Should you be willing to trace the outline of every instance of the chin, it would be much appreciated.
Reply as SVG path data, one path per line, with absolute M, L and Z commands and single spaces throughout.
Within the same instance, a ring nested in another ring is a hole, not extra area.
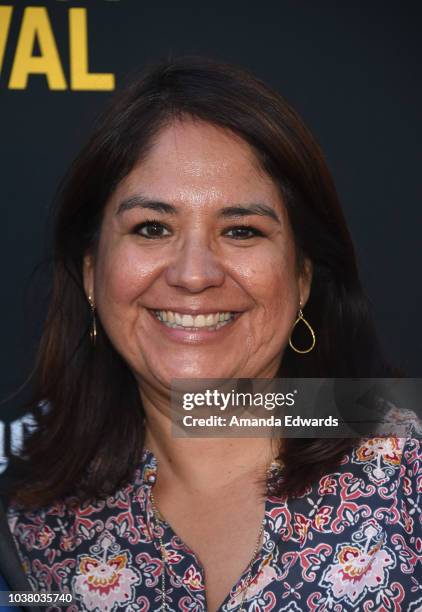
M 167 369 L 158 377 L 162 380 L 165 380 L 170 387 L 173 379 L 202 379 L 225 378 L 230 378 L 231 374 L 227 374 L 227 369 L 219 367 L 215 365 L 203 366 L 199 366 L 197 363 L 183 367 L 176 367 Z

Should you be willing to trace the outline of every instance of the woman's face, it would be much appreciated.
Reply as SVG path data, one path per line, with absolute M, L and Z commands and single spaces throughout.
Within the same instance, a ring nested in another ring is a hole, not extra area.
M 86 256 L 84 270 L 86 292 L 94 296 L 97 311 L 108 337 L 134 373 L 140 385 L 147 384 L 170 390 L 172 378 L 206 378 L 271 377 L 276 374 L 296 317 L 300 299 L 303 306 L 308 297 L 311 273 L 308 261 L 303 274 L 298 274 L 292 233 L 281 196 L 273 181 L 261 170 L 249 146 L 233 134 L 200 121 L 186 120 L 174 123 L 160 132 L 147 157 L 120 183 L 107 204 L 95 256 Z

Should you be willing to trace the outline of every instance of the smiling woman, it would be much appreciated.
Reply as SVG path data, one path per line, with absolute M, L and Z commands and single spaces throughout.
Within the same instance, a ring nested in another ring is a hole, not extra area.
M 305 304 L 308 298 L 311 278 L 309 261 L 302 273 L 298 273 L 293 235 L 279 189 L 258 166 L 250 146 L 234 134 L 206 122 L 185 117 L 177 119 L 157 134 L 145 159 L 137 164 L 119 184 L 106 204 L 98 243 L 85 257 L 85 287 L 87 295 L 94 295 L 97 312 L 108 337 L 143 387 L 148 386 L 167 395 L 173 378 L 275 377 L 300 303 Z
M 172 438 L 170 403 L 172 380 L 180 378 L 369 377 L 391 375 L 379 349 L 358 274 L 353 247 L 328 169 L 318 145 L 297 115 L 280 96 L 250 74 L 233 67 L 201 59 L 187 58 L 154 67 L 115 98 L 63 182 L 56 221 L 54 292 L 38 358 L 33 406 L 47 400 L 50 408 L 40 416 L 38 429 L 27 442 L 9 509 L 9 523 L 29 579 L 36 590 L 72 591 L 79 610 L 306 610 L 374 608 L 384 597 L 399 607 L 412 602 L 411 581 L 419 521 L 409 515 L 417 491 L 418 441 L 399 439 Z M 298 333 L 298 321 L 303 321 L 304 339 Z

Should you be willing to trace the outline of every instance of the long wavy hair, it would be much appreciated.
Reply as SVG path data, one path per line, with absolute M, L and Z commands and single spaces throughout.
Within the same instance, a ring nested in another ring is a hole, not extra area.
M 382 357 L 371 318 L 367 299 L 360 283 L 354 249 L 333 182 L 319 146 L 298 115 L 279 94 L 249 73 L 233 66 L 201 58 L 181 58 L 154 65 L 117 95 L 99 120 L 93 134 L 71 166 L 60 187 L 54 227 L 54 272 L 52 298 L 37 358 L 31 407 L 36 411 L 41 402 L 49 401 L 49 409 L 38 413 L 39 427 L 26 442 L 14 491 L 14 498 L 25 506 L 40 506 L 72 495 L 81 501 L 108 495 L 128 482 L 141 459 L 144 436 L 144 412 L 137 384 L 129 368 L 111 344 L 99 322 L 95 349 L 90 341 L 91 311 L 84 291 L 82 271 L 84 255 L 94 248 L 100 232 L 105 205 L 118 184 L 148 152 L 158 131 L 175 119 L 190 117 L 227 129 L 249 144 L 262 168 L 279 187 L 288 212 L 299 262 L 308 257 L 313 265 L 312 289 L 304 314 L 317 332 L 317 343 L 312 353 L 301 355 L 286 349 L 278 377 L 363 377 L 390 376 L 390 370 Z M 280 458 L 285 464 L 283 479 L 277 483 L 275 494 L 292 496 L 338 464 L 353 442 L 349 439 L 285 439 L 280 446 Z

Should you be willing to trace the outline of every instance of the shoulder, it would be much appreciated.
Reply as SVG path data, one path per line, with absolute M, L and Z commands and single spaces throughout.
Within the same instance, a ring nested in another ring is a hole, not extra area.
M 108 519 L 111 520 L 125 509 L 129 514 L 132 510 L 132 504 L 136 501 L 136 508 L 143 508 L 145 503 L 145 481 L 154 477 L 156 467 L 148 461 L 149 456 L 144 455 L 141 465 L 136 468 L 131 482 L 124 485 L 106 498 L 99 498 L 83 500 L 70 496 L 56 501 L 45 506 L 29 509 L 11 500 L 7 512 L 8 525 L 18 547 L 26 553 L 36 554 L 56 549 L 67 550 L 75 546 L 78 541 L 94 535 Z
M 420 438 L 414 437 L 382 436 L 375 436 L 361 439 L 352 449 L 349 455 L 350 462 L 356 464 L 370 464 L 376 461 L 378 466 L 387 465 L 399 470 L 399 476 L 403 475 L 404 470 L 410 466 L 419 467 L 422 456 L 422 448 Z M 382 477 L 379 469 L 374 473 Z
M 363 438 L 352 448 L 342 461 L 343 469 L 354 475 L 363 477 L 365 481 L 376 486 L 378 494 L 386 493 L 387 488 L 391 497 L 393 493 L 398 493 L 404 487 L 409 488 L 409 479 L 413 480 L 414 493 L 420 492 L 422 480 L 421 472 L 422 462 L 422 449 L 421 440 L 416 437 L 379 436 Z
M 345 459 L 345 469 L 353 478 L 343 481 L 342 494 L 347 496 L 354 487 L 360 489 L 354 481 L 359 481 L 366 484 L 362 488 L 368 493 L 367 502 L 374 516 L 378 519 L 382 519 L 391 537 L 393 533 L 398 534 L 395 538 L 410 539 L 412 546 L 422 548 L 422 513 L 421 509 L 422 487 L 422 448 L 421 439 L 417 437 L 404 438 L 391 436 L 362 439 L 353 449 Z
M 421 459 L 421 440 L 416 437 L 401 437 L 394 435 L 388 435 L 386 436 L 374 436 L 362 438 L 352 447 L 350 451 L 345 457 L 345 462 L 357 465 L 362 465 L 372 463 L 375 459 L 380 464 L 385 464 L 398 469 L 404 464 L 412 463 Z
M 420 494 L 422 483 L 421 468 L 422 464 L 420 439 L 416 438 L 404 438 L 392 436 L 362 438 L 351 446 L 350 450 L 344 455 L 338 467 L 328 473 L 322 475 L 305 493 L 304 498 L 312 492 L 327 499 L 341 510 L 348 504 L 353 513 L 357 510 L 356 504 L 364 504 L 366 513 L 378 512 L 381 508 L 384 518 L 403 495 L 409 495 L 415 498 Z

